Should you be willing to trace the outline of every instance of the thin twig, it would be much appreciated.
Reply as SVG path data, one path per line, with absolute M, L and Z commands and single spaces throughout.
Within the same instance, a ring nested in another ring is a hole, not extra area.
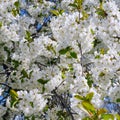
M 81 42 L 79 43 L 77 39 L 77 41 L 78 45 L 81 57 L 80 58 L 80 62 L 82 69 L 82 77 L 83 75 L 83 63 L 82 58 L 83 54 L 82 51 Z

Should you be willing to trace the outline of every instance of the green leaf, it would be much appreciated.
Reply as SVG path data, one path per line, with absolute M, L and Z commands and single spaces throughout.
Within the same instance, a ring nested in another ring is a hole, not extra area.
M 76 8 L 77 8 L 77 5 L 74 3 L 70 3 L 69 6 Z
M 33 71 L 30 71 L 29 76 L 29 78 L 31 78 Z
M 49 45 L 46 47 L 48 51 L 50 51 L 54 53 L 55 55 L 56 53 L 56 52 L 53 46 L 52 45 L 51 43 L 50 45 Z
M 53 15 L 58 16 L 59 16 L 59 12 L 56 10 L 52 10 L 50 11 Z
M 14 6 L 18 9 L 20 6 L 20 5 L 19 1 L 15 1 L 17 2 L 14 2 Z
M 60 63 L 60 58 L 59 57 L 57 58 L 50 58 L 52 59 L 48 60 L 47 65 L 51 66 L 52 65 L 58 65 L 56 64 Z
M 25 82 L 23 78 L 21 78 L 21 83 L 24 83 Z
M 85 0 L 76 0 L 73 2 L 77 5 L 77 9 L 80 10 L 82 9 L 82 5 L 84 1 Z
M 34 103 L 33 102 L 29 102 L 32 108 L 34 108 Z
M 104 10 L 105 9 L 98 8 L 97 7 L 96 12 L 98 15 L 99 16 L 104 18 L 108 15 L 107 14 Z
M 62 110 L 59 110 L 56 115 L 58 116 L 58 120 L 66 120 L 67 116 L 66 112 Z
M 97 38 L 93 38 L 95 39 L 92 44 L 93 44 L 94 49 L 99 43 L 100 45 L 101 41 Z
M 24 75 L 20 78 L 29 78 L 29 77 L 26 71 L 25 70 L 24 68 L 21 72 L 22 75 Z
M 12 15 L 16 17 L 19 12 L 17 9 L 13 8 L 11 12 L 12 12 Z
M 86 117 L 81 120 L 93 120 L 89 117 Z
M 10 91 L 11 98 L 12 97 L 16 99 L 18 99 L 18 95 L 16 91 L 12 89 Z
M 44 16 L 42 13 L 38 13 L 38 17 L 40 18 Z
M 38 3 L 42 4 L 43 2 L 43 0 L 38 0 Z
M 120 56 L 120 52 L 116 53 Z
M 114 120 L 114 116 L 111 114 L 102 114 L 101 117 L 102 120 Z
M 64 12 L 64 10 L 60 9 L 59 8 L 59 13 L 61 16 Z
M 66 78 L 65 72 L 62 72 L 61 76 L 63 80 L 64 79 Z
M 31 33 L 30 32 L 26 30 L 25 39 L 30 43 L 34 41 L 32 37 L 31 38 Z
M 26 38 L 30 38 L 31 37 L 31 33 L 30 32 L 26 30 Z
M 63 55 L 67 53 L 67 50 L 66 49 L 62 49 L 58 52 L 62 55 Z
M 10 106 L 11 107 L 12 107 L 16 105 L 18 102 L 19 104 L 19 100 L 16 99 L 16 100 L 12 98 L 11 97 Z
M 77 0 L 79 4 L 81 4 L 82 5 L 84 1 L 85 0 Z
M 42 84 L 44 85 L 45 84 L 50 80 L 38 79 L 37 81 Z
M 14 66 L 15 69 L 22 63 L 16 60 L 12 60 L 12 62 Z
M 103 48 L 100 49 L 100 54 L 104 55 L 105 53 L 105 49 Z
M 80 100 L 84 100 L 84 96 L 78 95 L 78 94 L 74 96 L 76 99 Z
M 74 70 L 73 65 L 74 64 L 68 64 L 69 70 L 70 71 L 72 72 Z
M 85 78 L 87 79 L 87 83 L 89 87 L 92 87 L 93 81 L 92 74 L 87 73 Z
M 31 120 L 35 120 L 35 116 L 33 114 Z
M 100 59 L 100 55 L 96 55 L 95 58 L 96 59 Z
M 11 88 L 10 93 L 11 98 L 10 105 L 11 107 L 15 106 L 19 101 L 18 95 L 17 92 L 12 89 Z
M 99 0 L 100 2 L 99 8 L 102 9 L 103 9 L 103 5 L 104 1 L 103 3 L 104 0 Z
M 84 16 L 80 19 L 84 20 L 88 19 L 89 16 L 85 10 L 82 10 L 82 15 Z
M 91 34 L 94 35 L 95 33 L 96 32 L 92 29 L 90 29 Z
M 69 51 L 73 49 L 69 46 L 65 48 L 60 50 L 59 53 L 59 54 L 63 55 L 67 53 Z
M 73 49 L 69 46 L 67 47 L 66 48 L 67 51 L 69 51 Z
M 0 29 L 2 26 L 2 22 L 0 22 Z
M 100 108 L 97 112 L 98 116 L 99 115 L 103 114 L 107 112 L 107 110 L 103 108 Z
M 5 46 L 4 49 L 4 51 L 6 51 L 8 55 L 9 56 L 11 52 L 10 52 L 9 48 Z
M 120 98 L 118 98 L 117 97 L 116 102 L 120 102 Z
M 64 10 L 62 9 L 58 9 L 56 10 L 52 10 L 50 11 L 53 15 L 58 16 L 63 14 L 64 12 Z
M 119 114 L 115 114 L 116 120 L 120 120 L 120 115 Z
M 104 0 L 99 0 L 100 3 L 104 2 L 102 1 Z
M 101 77 L 105 76 L 105 73 L 104 72 L 100 72 L 99 77 Z
M 74 52 L 70 52 L 71 57 L 77 59 L 77 54 Z
M 94 93 L 92 92 L 88 93 L 86 96 L 86 100 L 90 102 L 92 100 Z
M 87 101 L 82 101 L 82 103 L 81 103 L 84 109 L 86 109 L 88 112 L 95 113 L 96 111 L 95 107 L 89 102 Z
M 47 105 L 43 108 L 43 111 L 44 113 L 48 111 L 49 109 L 49 105 L 45 104 Z

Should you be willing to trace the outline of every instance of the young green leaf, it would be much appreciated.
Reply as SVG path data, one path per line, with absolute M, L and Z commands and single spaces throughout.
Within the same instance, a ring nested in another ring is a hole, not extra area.
M 59 14 L 60 13 L 56 10 L 52 10 L 50 11 L 53 15 L 58 16 Z
M 77 59 L 77 54 L 74 52 L 70 52 L 71 57 Z
M 87 101 L 82 101 L 82 103 L 81 103 L 84 109 L 85 109 L 89 112 L 91 113 L 95 113 L 96 111 L 95 107 L 89 102 Z
M 59 10 L 53 10 L 49 11 L 54 15 L 56 16 L 63 15 L 61 14 L 65 11 L 61 9 L 57 9 Z
M 87 79 L 87 83 L 89 87 L 92 87 L 93 81 L 92 75 L 88 73 L 87 74 L 85 78 Z
M 104 55 L 105 53 L 105 49 L 103 48 L 100 49 L 100 54 Z
M 107 112 L 107 110 L 103 108 L 100 108 L 100 110 L 99 108 L 97 112 L 98 116 Z
M 21 72 L 22 76 L 21 78 L 29 78 L 29 76 L 25 70 L 24 68 Z
M 89 111 L 84 108 L 81 103 L 78 103 L 77 107 L 79 108 L 89 115 L 90 114 Z
M 53 46 L 52 45 L 51 43 L 50 45 L 46 46 L 46 49 L 49 51 L 54 52 L 52 53 L 56 54 L 56 52 Z
M 115 114 L 115 116 L 116 120 L 120 120 L 120 115 L 119 114 Z
M 38 79 L 37 81 L 42 84 L 44 85 L 45 84 L 50 80 Z
M 101 77 L 105 76 L 105 73 L 104 72 L 100 72 L 99 77 Z
M 22 63 L 16 60 L 12 60 L 12 64 L 13 64 L 15 69 Z
M 77 5 L 74 3 L 70 3 L 69 6 L 76 8 L 77 8 Z
M 89 16 L 85 10 L 82 10 L 82 15 L 84 16 L 80 19 L 84 20 L 88 19 Z
M 17 9 L 13 8 L 11 12 L 13 16 L 15 16 L 16 17 L 19 12 Z
M 19 101 L 19 99 L 15 99 L 11 98 L 10 105 L 10 107 L 12 107 L 16 105 Z
M 99 0 L 100 3 L 104 2 L 102 1 L 104 0 Z
M 73 65 L 74 64 L 68 64 L 69 70 L 70 71 L 72 72 L 74 70 Z
M 104 9 L 98 8 L 97 7 L 96 12 L 98 15 L 99 16 L 103 18 L 104 18 L 108 15 L 107 14 Z
M 20 5 L 19 1 L 15 1 L 17 2 L 14 2 L 14 6 L 18 9 L 20 6 Z
M 18 102 L 19 100 L 17 92 L 12 89 L 11 88 L 10 93 L 11 98 L 10 105 L 11 107 L 15 106 Z
M 120 98 L 118 98 L 117 97 L 116 102 L 120 102 Z
M 18 95 L 16 91 L 12 89 L 11 88 L 10 93 L 11 97 L 15 99 L 18 99 Z
M 86 100 L 90 102 L 92 100 L 94 93 L 92 92 L 88 93 L 86 96 Z
M 89 117 L 86 117 L 81 120 L 93 120 Z
M 79 100 L 84 100 L 84 97 L 80 95 L 75 95 L 74 97 Z
M 82 5 L 84 1 L 85 0 L 76 0 L 73 2 L 77 5 L 77 9 L 80 9 L 78 10 L 82 9 Z
M 61 76 L 63 80 L 64 79 L 66 78 L 65 72 L 62 72 Z
M 95 33 L 96 32 L 92 29 L 90 29 L 91 34 L 94 35 Z
M 59 54 L 64 55 L 65 54 L 72 49 L 69 45 L 68 47 L 65 48 L 60 50 L 59 53 Z
M 29 78 L 31 78 L 33 71 L 30 71 L 29 76 L 28 74 Z
M 0 29 L 2 26 L 2 22 L 0 22 Z
M 35 120 L 35 116 L 33 114 L 31 120 Z
M 96 55 L 95 58 L 96 59 L 100 59 L 100 55 Z
M 34 108 L 34 103 L 33 102 L 29 102 L 32 108 Z
M 29 43 L 33 42 L 33 38 L 31 37 L 31 33 L 30 32 L 26 30 L 25 38 Z
M 102 114 L 101 117 L 102 120 L 114 120 L 114 116 L 111 114 Z
M 42 4 L 43 2 L 43 0 L 38 0 L 38 3 Z
M 94 48 L 99 44 L 102 42 L 97 38 L 94 38 L 93 44 L 92 42 Z
M 60 9 L 59 8 L 59 13 L 61 16 L 64 12 L 64 10 Z
M 63 55 L 67 53 L 68 51 L 66 49 L 62 49 L 58 52 L 62 55 Z

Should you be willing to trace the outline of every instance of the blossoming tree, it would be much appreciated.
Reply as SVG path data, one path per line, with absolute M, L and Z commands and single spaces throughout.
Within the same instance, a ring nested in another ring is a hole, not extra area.
M 0 112 L 1 119 L 10 120 L 8 119 L 18 120 L 18 118 L 30 120 L 82 120 L 104 120 L 113 119 L 120 120 L 120 104 L 119 106 L 120 99 L 120 68 L 120 5 L 118 0 L 117 3 L 113 0 L 11 0 L 7 1 L 4 0 L 0 2 L 0 65 L 1 63 L 0 82 L 1 87 L 0 90 Z M 20 117 L 23 115 L 24 118 Z

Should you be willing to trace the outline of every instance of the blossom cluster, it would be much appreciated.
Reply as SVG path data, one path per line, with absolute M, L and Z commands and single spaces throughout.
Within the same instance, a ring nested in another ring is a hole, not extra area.
M 39 120 L 81 120 L 89 114 L 93 112 L 85 112 L 86 107 L 83 104 L 87 101 L 89 105 L 93 104 L 97 110 L 104 107 L 109 112 L 113 114 L 120 114 L 120 105 L 116 102 L 120 102 L 120 30 L 120 6 L 119 1 L 109 0 L 12 0 L 8 1 L 1 1 L 0 4 L 0 76 L 0 94 L 2 95 L 6 89 L 2 83 L 4 83 L 10 86 L 10 95 L 6 97 L 6 106 L 0 106 L 0 117 L 6 117 L 8 110 L 11 114 L 6 118 L 11 120 L 11 116 L 15 115 L 16 112 L 22 112 L 27 119 L 34 120 L 32 119 Z M 117 110 L 112 107 L 109 111 L 110 107 L 106 106 L 104 99 L 108 95 L 112 100 L 108 102 L 117 106 Z M 89 100 L 84 97 L 90 94 L 95 93 Z M 83 103 L 82 101 L 82 108 L 79 101 L 84 99 Z M 0 98 L 0 104 L 3 99 Z

